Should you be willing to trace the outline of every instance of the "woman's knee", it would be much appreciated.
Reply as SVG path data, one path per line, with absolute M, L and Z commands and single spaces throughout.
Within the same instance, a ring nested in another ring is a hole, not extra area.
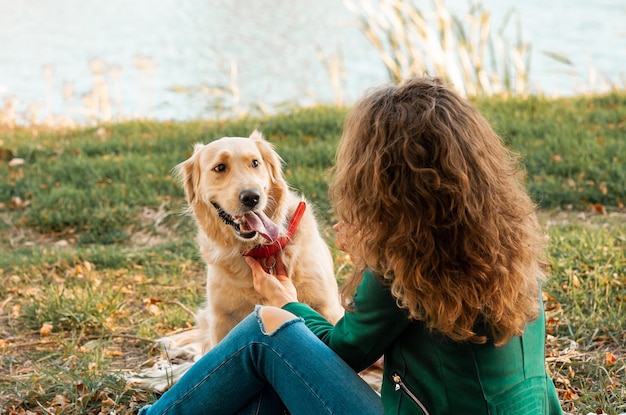
M 267 333 L 272 335 L 281 325 L 298 317 L 290 312 L 277 307 L 269 306 L 264 306 L 259 309 L 259 316 Z

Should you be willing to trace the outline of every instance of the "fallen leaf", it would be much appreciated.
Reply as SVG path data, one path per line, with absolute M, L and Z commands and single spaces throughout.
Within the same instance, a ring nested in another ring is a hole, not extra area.
M 573 391 L 574 390 L 568 389 L 563 393 L 563 400 L 570 401 L 571 401 L 575 400 L 579 398 L 578 394 Z
M 559 323 L 559 318 L 553 318 L 555 317 L 547 319 L 546 324 L 546 332 L 549 334 L 554 334 Z
M 77 384 L 76 382 L 76 390 L 80 396 L 85 395 L 89 392 L 89 390 L 82 382 L 78 382 Z
M 10 160 L 8 164 L 9 167 L 14 167 L 19 166 L 25 164 L 25 160 L 22 158 L 14 158 Z
M 84 269 L 88 272 L 90 272 L 95 268 L 94 264 L 88 261 L 83 261 L 83 265 Z
M 162 302 L 162 300 L 153 298 L 143 298 L 142 302 L 144 306 L 150 314 L 156 316 L 161 314 L 161 311 L 157 304 Z
M 52 406 L 56 406 L 65 407 L 69 404 L 67 397 L 63 395 L 59 394 L 54 397 L 50 403 Z
M 597 213 L 604 215 L 608 214 L 607 213 L 605 206 L 600 204 L 595 204 L 593 205 L 592 206 L 592 210 Z
M 44 323 L 40 329 L 40 336 L 43 337 L 47 337 L 51 333 L 53 329 L 53 325 L 49 323 Z
M 70 244 L 67 240 L 63 239 L 61 239 L 54 243 L 54 246 L 60 248 L 68 247 Z
M 14 196 L 10 198 L 8 206 L 10 210 L 24 209 L 29 206 L 31 202 L 28 200 L 23 200 L 18 196 Z
M 14 304 L 11 309 L 11 311 L 10 316 L 15 319 L 20 317 L 21 305 L 19 304 Z
M 605 355 L 605 362 L 606 366 L 610 366 L 614 364 L 617 360 L 616 356 L 610 352 L 607 351 Z
M 107 396 L 105 399 L 103 399 L 101 403 L 103 407 L 114 407 L 116 404 L 114 400 Z
M 572 189 L 576 189 L 577 186 L 576 181 L 570 178 L 566 180 L 567 185 Z
M 146 308 L 151 315 L 157 316 L 161 314 L 161 310 L 159 308 L 156 304 L 151 304 L 146 307 Z

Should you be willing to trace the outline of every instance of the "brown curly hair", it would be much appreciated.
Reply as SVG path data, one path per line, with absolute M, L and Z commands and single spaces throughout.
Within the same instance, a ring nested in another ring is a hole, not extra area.
M 526 192 L 523 181 L 524 175 L 517 156 L 510 151 L 477 110 L 437 78 L 416 78 L 397 86 L 384 87 L 372 91 L 357 102 L 348 115 L 339 148 L 330 193 L 339 220 L 345 223 L 339 236 L 348 242 L 346 249 L 355 262 L 355 269 L 342 288 L 343 301 L 348 301 L 366 268 L 370 268 L 389 286 L 400 307 L 407 310 L 411 319 L 423 321 L 429 328 L 457 341 L 506 343 L 511 337 L 522 334 L 526 324 L 538 317 L 540 284 L 546 265 L 544 254 L 546 240 L 536 220 L 536 207 Z

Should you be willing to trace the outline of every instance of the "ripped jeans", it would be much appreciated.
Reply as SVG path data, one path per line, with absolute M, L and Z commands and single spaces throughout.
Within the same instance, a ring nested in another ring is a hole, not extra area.
M 193 415 L 198 414 L 282 414 L 287 411 L 293 415 L 348 414 L 383 414 L 381 399 L 360 376 L 306 327 L 302 319 L 295 318 L 284 323 L 271 333 L 267 333 L 259 313 L 261 307 L 257 306 L 255 310 L 232 330 L 217 346 L 195 363 L 183 377 L 154 404 L 142 408 L 138 415 L 171 414 Z

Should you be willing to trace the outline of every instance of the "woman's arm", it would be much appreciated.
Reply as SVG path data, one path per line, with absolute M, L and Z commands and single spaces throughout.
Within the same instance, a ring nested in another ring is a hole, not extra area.
M 347 311 L 342 319 L 334 326 L 318 313 L 306 304 L 294 302 L 285 304 L 283 308 L 303 318 L 307 327 L 357 371 L 363 370 L 378 360 L 389 347 L 407 327 L 411 324 L 403 310 L 398 307 L 388 287 L 383 286 L 370 271 L 366 271 L 360 284 L 355 292 L 353 311 Z
M 406 314 L 398 306 L 388 287 L 383 286 L 371 271 L 365 271 L 354 296 L 353 310 L 347 312 L 334 326 L 308 305 L 298 302 L 296 289 L 292 282 L 287 278 L 283 263 L 277 260 L 275 274 L 268 274 L 256 259 L 245 257 L 253 272 L 254 289 L 267 299 L 267 304 L 282 308 L 304 319 L 307 326 L 312 332 L 347 362 L 355 371 L 360 371 L 368 367 L 380 358 L 388 348 L 410 324 Z

